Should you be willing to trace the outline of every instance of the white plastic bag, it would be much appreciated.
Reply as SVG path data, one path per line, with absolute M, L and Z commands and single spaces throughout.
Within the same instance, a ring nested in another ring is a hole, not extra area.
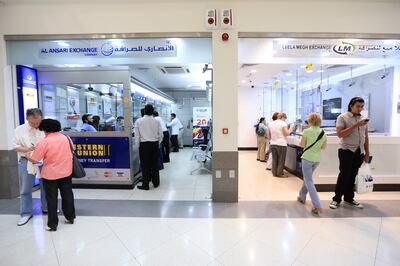
M 364 164 L 360 167 L 356 180 L 356 187 L 355 191 L 359 194 L 363 194 L 368 193 L 373 191 L 373 179 L 370 167 L 370 165 L 366 163 L 362 163 Z

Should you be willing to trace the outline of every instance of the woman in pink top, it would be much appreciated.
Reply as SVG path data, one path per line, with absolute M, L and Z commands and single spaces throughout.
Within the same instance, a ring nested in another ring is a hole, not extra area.
M 72 188 L 72 183 L 70 175 L 72 174 L 72 154 L 70 148 L 70 143 L 72 144 L 70 138 L 60 133 L 61 129 L 61 125 L 59 121 L 51 119 L 43 119 L 38 129 L 45 132 L 45 138 L 39 142 L 38 142 L 32 155 L 28 157 L 28 160 L 34 163 L 43 160 L 43 166 L 41 172 L 41 176 L 45 190 L 48 204 L 48 221 L 46 230 L 51 231 L 56 231 L 58 224 L 57 205 L 58 193 L 58 189 L 60 190 L 62 201 L 62 207 L 63 213 L 66 219 L 66 223 L 73 224 L 75 217 L 74 198 Z

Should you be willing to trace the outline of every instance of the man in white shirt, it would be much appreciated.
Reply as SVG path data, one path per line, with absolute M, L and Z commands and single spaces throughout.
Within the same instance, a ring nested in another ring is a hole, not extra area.
M 140 163 L 143 175 L 142 185 L 137 187 L 138 189 L 145 190 L 149 190 L 149 184 L 151 180 L 154 186 L 154 187 L 158 187 L 160 183 L 158 164 L 159 158 L 159 146 L 163 139 L 163 133 L 161 125 L 153 116 L 154 111 L 154 107 L 148 103 L 144 109 L 144 116 L 136 121 L 135 132 L 135 139 L 138 144 L 139 142 L 139 151 Z
M 162 119 L 163 118 L 159 117 L 159 113 L 155 111 L 154 114 L 155 119 L 159 121 L 161 125 L 163 133 L 162 149 L 163 161 L 165 163 L 166 163 L 170 162 L 170 158 L 169 155 L 170 151 L 169 138 L 170 138 L 168 129 L 167 129 L 166 125 Z
M 171 113 L 171 121 L 166 125 L 169 127 L 171 127 L 171 140 L 173 148 L 172 152 L 179 152 L 178 137 L 180 129 L 181 128 L 183 128 L 183 126 L 178 118 L 177 118 L 175 113 Z
M 21 226 L 27 223 L 31 219 L 33 214 L 32 195 L 32 189 L 34 185 L 36 175 L 39 171 L 38 167 L 31 164 L 27 159 L 27 154 L 33 151 L 37 142 L 41 140 L 45 137 L 44 133 L 38 129 L 42 119 L 42 114 L 41 110 L 37 108 L 27 109 L 26 116 L 28 122 L 17 127 L 14 132 L 13 145 L 14 151 L 18 152 L 19 158 L 18 168 L 20 196 L 20 215 L 21 217 L 17 225 Z M 40 182 L 41 192 L 41 206 L 43 214 L 47 212 L 47 204 L 45 196 L 45 190 L 43 189 L 42 182 Z

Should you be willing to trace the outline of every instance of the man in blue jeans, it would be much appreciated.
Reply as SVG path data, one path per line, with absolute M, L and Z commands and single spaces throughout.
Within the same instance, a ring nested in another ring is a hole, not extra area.
M 44 133 L 38 129 L 40 123 L 42 119 L 42 112 L 39 108 L 27 109 L 26 115 L 27 123 L 19 126 L 14 130 L 13 148 L 18 154 L 20 159 L 18 164 L 20 196 L 20 215 L 21 217 L 17 225 L 21 226 L 27 223 L 31 219 L 33 214 L 32 191 L 36 176 L 39 170 L 37 166 L 31 165 L 26 158 L 27 154 L 33 151 L 37 142 L 45 137 Z M 42 213 L 47 213 L 47 204 L 44 190 L 42 186 L 42 182 L 40 182 L 41 192 Z

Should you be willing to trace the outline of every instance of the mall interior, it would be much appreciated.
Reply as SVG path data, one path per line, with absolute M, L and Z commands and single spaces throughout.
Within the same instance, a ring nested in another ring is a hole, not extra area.
M 399 0 L 337 1 L 318 0 L 298 1 L 241 1 L 160 1 L 116 0 L 112 2 L 87 0 L 0 0 L 0 165 L 0 265 L 338 265 L 400 265 L 400 153 L 400 25 L 397 20 L 400 7 Z M 59 222 L 56 232 L 47 232 L 48 215 L 41 202 L 40 173 L 33 177 L 31 213 L 22 215 L 21 162 L 25 158 L 15 151 L 15 128 L 27 123 L 26 110 L 40 107 L 43 117 L 58 120 L 61 125 L 61 133 L 71 138 L 78 159 L 87 174 L 82 178 L 71 178 L 76 217 L 72 225 L 64 217 L 63 199 L 58 195 Z M 339 173 L 338 150 L 341 146 L 336 127 L 338 116 L 346 112 L 352 97 L 365 99 L 362 115 L 368 119 L 370 161 L 369 166 L 373 180 L 373 192 L 355 194 L 363 209 L 341 203 L 338 209 L 330 209 Z M 178 137 L 179 152 L 172 152 L 172 142 L 168 140 L 170 161 L 159 159 L 160 186 L 144 190 L 137 189 L 143 180 L 136 127 L 143 107 L 152 104 L 171 136 L 171 114 L 175 114 L 180 123 Z M 311 213 L 313 205 L 308 195 L 305 204 L 298 203 L 299 191 L 303 184 L 300 141 L 310 112 L 320 114 L 327 144 L 312 178 L 322 204 L 322 213 Z M 274 177 L 266 163 L 257 159 L 258 139 L 256 128 L 260 118 L 265 117 L 268 126 L 275 112 L 285 113 L 291 133 L 286 137 L 287 151 L 284 163 L 284 178 Z M 89 123 L 95 130 L 86 130 L 83 119 L 88 115 L 94 119 Z M 29 217 L 24 224 L 19 224 L 23 217 Z

